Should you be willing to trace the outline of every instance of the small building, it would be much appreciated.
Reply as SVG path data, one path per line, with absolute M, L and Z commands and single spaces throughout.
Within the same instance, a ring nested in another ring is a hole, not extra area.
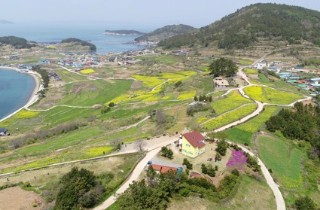
M 219 88 L 224 88 L 229 86 L 229 82 L 225 79 L 224 79 L 221 77 L 217 77 L 213 79 L 214 87 Z
M 204 140 L 205 140 L 204 136 L 200 133 L 196 131 L 191 131 L 193 132 L 186 133 L 182 135 L 182 138 L 181 143 L 182 141 L 181 148 L 182 154 L 194 158 L 200 155 L 205 152 L 205 145 Z
M 9 135 L 8 130 L 5 128 L 0 128 L 0 136 L 5 136 Z
M 163 165 L 153 164 L 151 164 L 150 167 L 151 167 L 156 171 L 162 174 L 167 173 L 171 171 L 175 173 L 182 173 L 183 169 L 182 167 L 175 167 Z

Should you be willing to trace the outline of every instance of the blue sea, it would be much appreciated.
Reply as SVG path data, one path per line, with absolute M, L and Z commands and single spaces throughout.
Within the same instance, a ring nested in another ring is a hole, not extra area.
M 139 46 L 131 43 L 137 36 L 129 35 L 107 35 L 103 32 L 108 29 L 110 30 L 115 29 L 133 29 L 135 28 L 117 27 L 109 27 L 101 24 L 99 25 L 78 25 L 80 24 L 75 25 L 69 24 L 70 25 L 52 24 L 37 24 L 15 23 L 13 24 L 0 24 L 0 36 L 9 36 L 11 35 L 20 37 L 25 38 L 30 41 L 43 42 L 59 42 L 64 39 L 69 38 L 78 38 L 87 41 L 91 42 L 97 46 L 97 53 L 101 54 L 105 54 L 111 52 L 122 52 L 130 50 L 135 50 L 143 48 L 143 46 Z
M 17 72 L 12 70 L 0 69 L 0 119 L 5 117 L 17 110 L 26 104 L 31 96 L 36 85 L 36 83 L 33 77 L 29 75 Z

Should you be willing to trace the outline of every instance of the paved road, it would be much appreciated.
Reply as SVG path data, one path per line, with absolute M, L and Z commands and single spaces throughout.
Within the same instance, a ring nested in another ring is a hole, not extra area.
M 131 184 L 138 179 L 141 173 L 144 169 L 147 164 L 147 162 L 153 158 L 161 149 L 162 148 L 158 148 L 148 152 L 145 157 L 141 160 L 135 168 L 127 181 L 116 191 L 116 195 L 113 195 L 111 196 L 100 205 L 97 207 L 93 209 L 96 210 L 103 210 L 107 208 L 113 204 L 116 200 L 117 199 L 117 195 L 121 194 L 126 191 L 129 187 L 130 183 Z

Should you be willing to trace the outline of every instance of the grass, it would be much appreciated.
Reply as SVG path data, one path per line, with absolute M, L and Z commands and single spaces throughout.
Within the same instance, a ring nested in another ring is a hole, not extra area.
M 248 121 L 240 125 L 239 125 L 227 130 L 226 133 L 229 140 L 233 141 L 238 143 L 251 145 L 252 143 L 252 137 L 254 133 L 255 133 L 264 126 L 264 124 L 272 115 L 276 113 L 279 108 L 275 106 L 267 106 L 262 113 Z
M 178 100 L 186 100 L 194 98 L 195 94 L 196 96 L 196 91 L 186 91 L 181 93 L 180 93 L 178 97 Z
M 83 142 L 89 139 L 99 135 L 103 133 L 103 130 L 97 127 L 86 127 L 75 131 L 46 140 L 46 142 L 26 147 L 16 150 L 15 155 L 19 155 L 22 156 L 26 155 L 31 156 L 42 154 L 46 154 L 53 151 L 63 148 L 69 147 L 69 146 L 81 144 Z
M 180 197 L 176 197 L 170 202 L 168 210 L 182 209 L 188 206 L 188 209 L 202 209 L 233 210 L 235 209 L 240 210 L 245 210 L 268 209 L 276 209 L 276 204 L 271 190 L 268 186 L 264 181 L 259 181 L 251 177 L 244 175 L 241 179 L 239 187 L 235 195 L 224 201 L 217 203 L 208 200 L 190 196 L 186 198 Z
M 238 59 L 238 63 L 241 65 L 246 66 L 253 64 L 253 61 L 248 59 Z
M 276 180 L 280 185 L 287 188 L 299 188 L 303 186 L 302 169 L 301 165 L 304 154 L 299 150 L 291 146 L 282 139 L 280 138 L 276 138 L 273 136 L 259 136 L 258 141 L 258 147 L 260 156 L 263 161 L 269 169 L 272 169 L 272 173 Z
M 258 74 L 258 70 L 249 68 L 245 68 L 243 71 L 245 72 L 243 73 L 249 74 L 253 74 L 254 75 Z
M 251 113 L 256 109 L 257 105 L 255 104 L 250 104 L 246 105 L 237 109 L 225 113 L 202 124 L 203 128 L 204 128 L 207 130 L 213 130 L 228 124 L 238 120 L 246 116 Z
M 114 147 L 110 146 L 99 146 L 97 147 L 92 147 L 88 149 L 87 148 L 86 154 L 90 157 L 95 157 L 107 154 L 113 151 Z
M 91 74 L 95 73 L 95 70 L 91 69 L 83 69 L 85 70 L 81 70 L 80 73 L 85 74 Z
M 99 160 L 69 164 L 57 167 L 46 168 L 35 171 L 31 171 L 25 172 L 21 174 L 15 174 L 9 177 L 9 182 L 6 177 L 0 177 L 0 186 L 22 182 L 31 184 L 32 188 L 42 195 L 43 195 L 45 199 L 49 199 L 45 195 L 50 194 L 47 196 L 53 195 L 54 198 L 58 192 L 59 186 L 59 179 L 66 173 L 70 171 L 72 167 L 84 168 L 94 172 L 95 174 L 99 176 L 102 183 L 107 189 L 106 193 L 106 197 L 112 194 L 117 187 L 123 182 L 136 163 L 144 154 L 138 153 L 133 154 L 123 155 L 115 157 L 104 158 Z M 113 178 L 105 176 L 107 172 L 113 174 Z
M 232 110 L 242 105 L 252 102 L 252 101 L 248 99 L 243 97 L 239 92 L 240 91 L 235 90 L 228 94 L 225 98 L 219 99 L 217 100 L 212 103 L 212 107 L 218 115 L 228 111 Z
M 94 81 L 80 82 L 66 85 L 66 94 L 64 98 L 59 102 L 59 104 L 79 106 L 91 106 L 97 104 L 103 104 L 127 92 L 130 88 L 132 84 L 132 80 L 115 80 L 112 82 L 107 82 L 103 80 L 96 80 Z
M 158 55 L 152 56 L 154 55 L 150 55 L 146 56 L 140 56 L 136 58 L 139 59 L 143 61 L 144 63 L 149 64 L 157 64 L 161 63 L 162 64 L 171 65 L 177 63 L 177 57 L 170 55 Z
M 267 87 L 255 86 L 251 86 L 244 89 L 244 90 L 247 95 L 255 100 L 271 104 L 288 104 L 292 103 L 297 100 L 303 98 L 302 96 L 292 93 L 282 91 Z
M 133 75 L 133 79 L 134 77 L 135 79 L 140 81 L 144 83 L 142 84 L 147 87 L 154 87 L 161 84 L 165 82 L 166 80 L 158 78 L 158 77 L 149 76 L 139 75 Z
M 18 119 L 26 119 L 35 117 L 39 115 L 39 112 L 32 111 L 26 110 L 23 109 L 14 116 Z
M 62 81 L 67 82 L 73 82 L 87 80 L 86 76 L 73 73 L 70 72 L 63 69 L 58 69 L 60 70 L 56 70 L 57 75 L 58 74 Z

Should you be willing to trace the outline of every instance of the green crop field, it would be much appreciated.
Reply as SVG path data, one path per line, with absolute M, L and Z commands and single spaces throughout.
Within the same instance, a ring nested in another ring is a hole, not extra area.
M 239 125 L 227 130 L 226 133 L 229 140 L 239 143 L 251 145 L 252 144 L 251 140 L 254 133 L 258 132 L 258 130 L 262 128 L 267 120 L 279 110 L 279 108 L 275 106 L 266 106 L 264 111 L 259 115 L 248 121 L 240 125 Z
M 249 104 L 244 106 L 225 113 L 214 118 L 202 124 L 203 128 L 204 128 L 207 130 L 213 130 L 228 124 L 232 122 L 236 121 L 246 116 L 251 113 L 256 109 L 257 105 L 255 104 Z
M 302 173 L 302 166 L 301 164 L 304 156 L 303 152 L 291 146 L 283 140 L 279 138 L 277 138 L 270 136 L 260 136 L 258 139 L 258 147 L 260 156 L 262 160 L 268 168 L 272 170 L 272 174 L 280 185 L 286 188 L 298 188 L 302 187 L 303 182 Z
M 103 80 L 96 80 L 94 81 L 80 82 L 66 85 L 66 90 L 67 94 L 59 103 L 59 104 L 79 106 L 91 106 L 97 104 L 103 104 L 108 101 L 118 96 L 127 92 L 130 88 L 132 84 L 132 80 L 115 80 L 111 82 L 107 82 Z
M 245 72 L 243 73 L 249 74 L 253 74 L 254 75 L 258 74 L 258 70 L 249 68 L 245 68 L 243 71 Z
M 240 106 L 248 103 L 252 103 L 253 101 L 243 97 L 237 90 L 235 90 L 231 92 L 224 98 L 223 98 L 216 100 L 212 103 L 212 107 L 218 115 L 228 111 L 232 110 Z
M 251 86 L 244 89 L 244 90 L 247 95 L 255 100 L 262 102 L 273 104 L 289 104 L 299 99 L 302 99 L 303 97 L 297 94 L 282 91 L 267 87 L 255 86 Z

